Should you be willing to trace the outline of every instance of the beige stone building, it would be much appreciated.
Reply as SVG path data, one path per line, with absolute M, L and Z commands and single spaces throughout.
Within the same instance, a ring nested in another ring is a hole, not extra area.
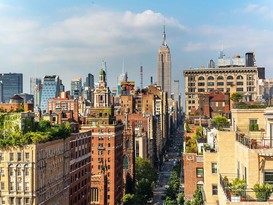
M 225 64 L 221 66 L 219 65 L 215 68 L 199 68 L 184 70 L 183 72 L 185 83 L 185 112 L 188 116 L 192 108 L 193 109 L 198 109 L 199 103 L 198 94 L 204 92 L 209 92 L 215 89 L 217 89 L 223 92 L 230 92 L 230 86 L 235 84 L 236 88 L 236 92 L 242 92 L 247 100 L 256 100 L 259 92 L 258 87 L 258 79 L 264 78 L 264 68 L 253 65 L 247 67 L 243 64 L 238 65 L 236 63 L 232 64 Z M 236 62 L 242 60 L 239 55 L 232 59 Z
M 215 140 L 215 152 L 208 151 L 204 152 L 204 185 L 203 189 L 205 198 L 205 204 L 273 204 L 273 195 L 269 196 L 268 200 L 264 202 L 257 202 L 257 198 L 252 188 L 253 188 L 255 184 L 264 184 L 268 183 L 273 185 L 273 130 L 273 108 L 266 108 L 264 109 L 256 109 L 232 110 L 232 115 L 233 125 L 230 131 L 219 131 Z M 240 197 L 234 197 L 226 182 L 231 183 L 235 178 L 244 179 L 247 185 L 245 190 L 241 192 Z M 256 126 L 255 130 L 252 129 Z
M 12 146 L 0 149 L 0 177 L 1 189 L 0 196 L 1 204 L 14 205 L 33 205 L 37 204 L 58 205 L 69 204 L 69 191 L 70 147 L 69 142 L 70 138 L 63 140 L 57 140 L 40 144 L 33 144 L 20 147 L 12 147 Z

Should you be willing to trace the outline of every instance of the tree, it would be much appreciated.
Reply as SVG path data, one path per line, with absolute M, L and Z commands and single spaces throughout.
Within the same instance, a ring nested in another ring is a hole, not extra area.
M 217 116 L 214 116 L 212 120 L 212 124 L 214 124 L 217 128 L 218 130 L 222 130 L 225 125 L 226 127 L 229 123 L 228 120 L 225 116 L 219 115 L 215 115 Z
M 183 205 L 184 203 L 184 194 L 182 192 L 178 194 L 177 201 L 178 205 Z
M 165 202 L 166 205 L 177 205 L 177 202 L 169 197 L 166 197 Z
M 148 179 L 150 183 L 155 182 L 157 181 L 158 177 L 158 175 L 156 171 L 152 166 L 150 161 L 148 159 L 144 159 L 140 157 L 137 157 L 136 160 L 136 164 L 135 168 L 136 172 L 136 181 L 140 181 L 142 179 Z
M 243 96 L 243 94 L 238 92 L 234 92 L 231 96 L 230 99 L 234 102 L 240 102 L 242 100 Z
M 193 196 L 194 196 L 194 198 L 192 204 L 195 205 L 203 205 L 204 202 L 202 197 L 202 193 L 200 188 L 197 188 Z
M 230 100 L 232 100 L 234 103 L 235 109 L 237 107 L 239 102 L 241 102 L 242 98 L 243 98 L 243 94 L 241 93 L 235 92 L 231 95 Z
M 132 194 L 125 194 L 122 199 L 123 205 L 138 205 L 137 199 L 136 195 Z
M 142 201 L 147 202 L 147 200 L 151 199 L 153 196 L 153 192 L 154 184 L 152 183 L 147 179 L 144 178 L 142 179 L 141 180 L 137 182 L 136 187 L 136 194 L 141 200 Z

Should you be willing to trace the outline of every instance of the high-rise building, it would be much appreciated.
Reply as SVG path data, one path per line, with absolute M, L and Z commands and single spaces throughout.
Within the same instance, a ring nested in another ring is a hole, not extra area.
M 157 85 L 159 85 L 163 91 L 167 92 L 169 97 L 171 93 L 171 57 L 170 50 L 166 42 L 166 38 L 165 27 L 164 25 L 163 40 L 162 44 L 158 51 L 158 55 L 157 72 Z
M 114 114 L 114 109 L 110 102 L 110 90 L 106 82 L 106 72 L 101 68 L 99 76 L 99 83 L 94 92 L 94 107 L 90 109 L 90 114 L 87 118 L 87 123 L 80 126 L 84 130 L 92 130 L 92 143 L 91 150 L 93 167 L 91 165 L 91 205 L 95 204 L 98 205 L 103 205 L 107 204 L 112 205 L 120 204 L 123 194 L 123 147 L 123 137 L 124 125 L 116 120 Z
M 93 75 L 89 73 L 87 77 L 86 78 L 86 82 L 85 86 L 87 87 L 91 87 L 89 88 L 94 89 L 94 75 Z
M 78 77 L 73 79 L 72 78 L 71 85 L 71 89 L 70 94 L 74 99 L 78 99 L 82 92 L 82 78 Z
M 10 98 L 14 96 L 16 94 L 22 93 L 23 91 L 23 74 L 21 73 L 4 73 L 0 74 L 0 81 L 2 81 L 3 89 L 2 88 L 3 92 L 1 95 L 4 97 L 3 98 L 1 102 L 8 103 Z
M 38 85 L 42 83 L 41 78 L 35 78 L 31 77 L 30 80 L 30 94 L 34 95 L 35 94 L 35 90 Z
M 57 97 L 59 95 L 61 84 L 61 80 L 60 82 L 59 76 L 54 75 L 52 76 L 45 76 L 43 82 L 42 92 L 41 97 L 40 107 L 43 112 L 46 111 L 47 111 L 48 101 L 49 99 L 53 99 Z

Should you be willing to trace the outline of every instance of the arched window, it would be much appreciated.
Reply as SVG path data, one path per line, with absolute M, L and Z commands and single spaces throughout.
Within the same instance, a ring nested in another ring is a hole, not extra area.
M 201 76 L 197 79 L 200 80 L 204 80 L 204 78 L 205 77 Z
M 237 75 L 237 79 L 243 79 L 243 76 L 239 75 L 238 77 Z
M 129 149 L 130 147 L 130 140 L 127 140 L 126 143 L 126 148 Z
M 219 76 L 218 75 L 217 80 L 223 80 L 224 79 L 223 76 Z
M 233 80 L 233 76 L 229 76 L 228 75 L 227 80 Z
M 209 76 L 208 79 L 209 80 L 214 80 L 214 77 L 213 76 Z
M 127 171 L 128 167 L 128 158 L 125 154 L 123 157 L 123 169 L 126 169 Z

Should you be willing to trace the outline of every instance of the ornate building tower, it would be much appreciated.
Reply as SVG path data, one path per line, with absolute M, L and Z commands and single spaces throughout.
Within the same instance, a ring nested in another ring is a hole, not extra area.
M 163 37 L 163 41 L 161 46 L 158 51 L 157 73 L 157 83 L 161 88 L 164 91 L 168 93 L 168 97 L 170 96 L 171 92 L 171 56 L 169 47 L 167 46 L 166 39 L 165 27 L 164 25 Z
M 82 130 L 88 129 L 92 131 L 91 160 L 91 205 L 113 205 L 120 204 L 123 193 L 123 142 L 123 134 L 124 126 L 121 122 L 117 122 L 114 115 L 114 108 L 110 104 L 110 92 L 106 82 L 106 72 L 101 68 L 99 75 L 99 85 L 94 92 L 94 108 L 91 108 L 90 112 L 90 116 L 87 117 L 87 124 L 82 125 Z

